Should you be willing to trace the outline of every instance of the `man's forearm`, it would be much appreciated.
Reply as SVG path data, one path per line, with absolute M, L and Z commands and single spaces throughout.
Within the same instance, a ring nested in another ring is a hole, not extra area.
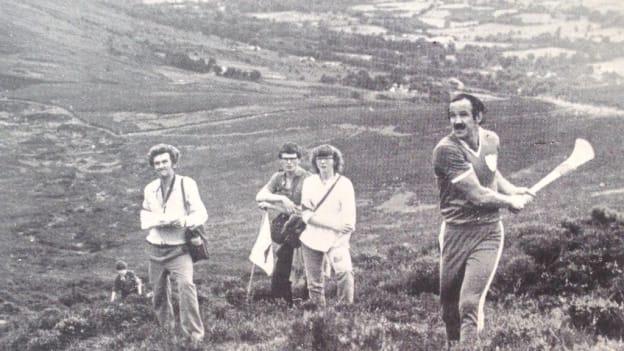
M 328 218 L 324 218 L 315 214 L 314 214 L 310 217 L 302 217 L 307 224 L 309 224 L 327 229 L 336 231 L 337 229 L 337 224 L 335 220 Z
M 469 201 L 474 204 L 478 206 L 484 207 L 503 208 L 509 208 L 511 204 L 510 196 L 502 193 L 497 192 L 488 188 L 482 188 L 477 191 L 469 196 Z
M 257 194 L 256 199 L 256 201 L 259 202 L 265 201 L 266 202 L 279 202 L 281 203 L 285 197 L 284 195 L 276 194 L 272 193 L 268 190 L 264 188 Z
M 496 176 L 497 187 L 499 192 L 503 194 L 509 195 L 513 195 L 518 193 L 518 187 L 517 187 L 510 182 L 505 178 L 503 177 L 501 173 L 497 171 Z

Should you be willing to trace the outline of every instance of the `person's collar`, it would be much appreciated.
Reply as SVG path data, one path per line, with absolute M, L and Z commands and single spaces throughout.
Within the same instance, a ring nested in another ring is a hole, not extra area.
M 308 172 L 306 170 L 299 166 L 298 166 L 294 172 L 295 176 L 299 177 L 304 175 Z
M 321 182 L 321 183 L 325 184 L 329 183 L 333 183 L 339 175 L 339 173 L 338 172 L 334 172 L 333 176 L 329 178 L 325 181 L 323 179 L 320 174 L 320 172 L 318 175 L 319 179 Z
M 156 187 L 155 192 L 159 192 L 162 191 L 161 189 L 163 182 L 162 178 L 159 177 L 158 180 L 158 187 Z M 172 185 L 175 184 L 175 183 L 179 177 L 175 172 L 172 177 Z
M 481 150 L 483 138 L 483 133 L 484 133 L 483 129 L 479 126 L 477 128 L 477 141 L 478 147 L 477 145 L 477 150 L 474 150 L 468 143 L 463 140 L 459 138 L 455 137 L 461 144 L 462 146 L 470 152 L 475 155 L 479 155 Z

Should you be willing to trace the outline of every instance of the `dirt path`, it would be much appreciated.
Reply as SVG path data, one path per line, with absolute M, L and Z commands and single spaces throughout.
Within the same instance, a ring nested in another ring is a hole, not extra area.
M 360 106 L 360 104 L 350 103 L 352 104 L 339 104 L 328 106 L 318 106 L 305 108 L 289 109 L 282 109 L 250 114 L 244 114 L 214 121 L 201 121 L 183 124 L 177 126 L 165 127 L 149 129 L 133 132 L 124 133 L 123 136 L 140 136 L 153 135 L 168 131 L 183 130 L 183 129 L 200 127 L 215 126 L 227 124 L 235 122 L 242 122 L 265 117 L 269 117 L 272 115 L 288 113 L 307 112 L 329 108 L 334 109 L 347 108 Z
M 15 98 L 1 98 L 0 102 L 17 102 L 22 103 L 29 104 L 40 107 L 51 107 L 62 110 L 62 111 L 73 119 L 75 119 L 74 123 L 82 125 L 105 133 L 110 136 L 115 137 L 121 137 L 123 136 L 107 128 L 92 124 L 87 121 L 79 116 L 74 112 L 70 110 L 65 107 L 51 103 L 44 103 L 32 100 Z
M 606 117 L 624 117 L 624 110 L 609 106 L 592 104 L 576 103 L 549 96 L 540 96 L 536 98 L 541 101 L 547 102 L 557 106 L 560 112 L 564 112 L 571 113 L 575 115 L 588 115 L 595 118 Z

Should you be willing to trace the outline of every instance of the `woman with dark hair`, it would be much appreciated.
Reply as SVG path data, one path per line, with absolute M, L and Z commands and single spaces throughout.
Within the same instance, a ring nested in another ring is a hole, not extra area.
M 270 208 L 276 209 L 281 213 L 292 214 L 300 212 L 301 196 L 303 181 L 310 173 L 299 166 L 302 151 L 296 143 L 286 143 L 281 148 L 278 154 L 280 161 L 280 171 L 273 174 L 269 181 L 257 194 L 256 199 L 262 209 Z M 296 249 L 286 242 L 281 244 L 273 243 L 277 259 L 272 277 L 271 288 L 273 296 L 277 298 L 282 298 L 290 305 L 292 305 L 292 290 L 290 278 L 295 250 Z
M 356 216 L 356 210 L 354 190 L 351 181 L 341 174 L 344 166 L 344 159 L 341 152 L 333 146 L 326 144 L 313 149 L 311 162 L 315 173 L 304 181 L 302 192 L 302 218 L 307 225 L 300 238 L 305 269 L 310 297 L 312 301 L 321 306 L 326 306 L 324 287 L 324 261 L 328 259 L 329 264 L 336 274 L 338 286 L 338 303 L 353 304 L 354 296 L 354 279 L 350 251 L 350 237 L 355 228 Z

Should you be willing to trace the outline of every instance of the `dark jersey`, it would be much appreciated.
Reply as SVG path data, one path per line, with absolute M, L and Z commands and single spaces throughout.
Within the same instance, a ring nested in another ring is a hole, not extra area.
M 475 173 L 481 185 L 497 192 L 496 174 L 499 145 L 499 137 L 493 132 L 479 127 L 479 147 L 477 151 L 473 150 L 464 142 L 451 134 L 443 138 L 433 150 L 433 164 L 440 194 L 440 209 L 446 223 L 459 224 L 470 223 L 479 224 L 492 223 L 501 219 L 498 208 L 482 206 L 478 206 L 468 201 L 465 194 L 455 184 L 471 172 Z
M 138 294 L 138 281 L 137 277 L 134 272 L 128 270 L 124 276 L 118 275 L 115 280 L 114 285 L 114 291 L 118 294 L 123 298 L 124 298 L 131 294 Z
M 297 205 L 301 205 L 301 197 L 302 191 L 303 181 L 310 173 L 302 168 L 298 168 L 295 172 L 295 175 L 293 180 L 289 187 L 286 186 L 286 177 L 285 172 L 281 171 L 274 174 L 269 181 L 268 186 L 269 191 L 274 194 L 284 195 L 287 197 Z

